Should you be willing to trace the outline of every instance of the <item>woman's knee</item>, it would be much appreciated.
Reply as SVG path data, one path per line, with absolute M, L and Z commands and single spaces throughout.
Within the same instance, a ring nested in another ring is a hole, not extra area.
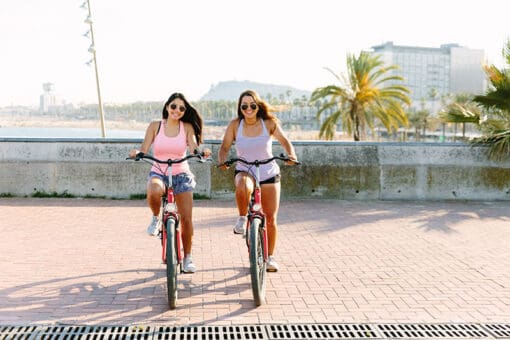
M 252 194 L 253 190 L 251 187 L 246 185 L 241 184 L 236 186 L 236 195 L 239 195 L 243 196 L 248 197 Z
M 276 227 L 277 223 L 277 217 L 274 215 L 268 214 L 270 215 L 266 215 L 266 223 L 268 228 L 271 228 Z
M 149 182 L 147 185 L 147 196 L 160 196 L 164 193 L 164 189 L 162 185 L 160 183 L 154 182 Z
M 236 189 L 252 190 L 254 186 L 254 183 L 251 177 L 245 173 L 238 173 L 235 179 L 235 183 Z

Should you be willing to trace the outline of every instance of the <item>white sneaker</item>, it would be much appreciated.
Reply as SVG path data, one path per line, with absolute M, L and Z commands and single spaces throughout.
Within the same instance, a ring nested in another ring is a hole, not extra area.
M 160 219 L 156 216 L 154 216 L 153 215 L 152 220 L 147 229 L 147 233 L 151 236 L 157 236 L 159 233 L 161 229 L 162 224 Z
M 245 232 L 245 228 L 247 221 L 247 216 L 239 216 L 236 224 L 233 229 L 233 232 L 236 234 L 244 234 Z
M 193 263 L 191 255 L 189 255 L 185 257 L 183 263 L 183 272 L 186 273 L 195 273 L 196 271 L 196 267 Z
M 266 271 L 271 272 L 277 272 L 279 268 L 279 266 L 277 262 L 275 260 L 273 256 L 269 256 L 267 262 L 266 267 Z

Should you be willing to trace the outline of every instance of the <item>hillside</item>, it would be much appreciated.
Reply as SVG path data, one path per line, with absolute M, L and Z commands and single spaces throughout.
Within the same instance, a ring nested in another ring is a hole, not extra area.
M 286 100 L 287 98 L 287 91 L 290 91 L 290 99 L 300 98 L 304 95 L 308 98 L 312 92 L 309 91 L 298 89 L 289 86 L 281 85 L 267 84 L 248 81 L 238 81 L 233 80 L 229 81 L 223 81 L 211 86 L 210 90 L 202 97 L 199 99 L 204 101 L 211 100 L 228 100 L 237 101 L 240 94 L 247 89 L 255 90 L 259 95 L 266 100 L 269 93 L 274 98 L 279 98 L 282 94 Z

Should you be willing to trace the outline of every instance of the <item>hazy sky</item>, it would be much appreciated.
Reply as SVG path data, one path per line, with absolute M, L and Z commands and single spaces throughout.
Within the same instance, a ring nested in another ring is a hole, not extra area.
M 336 81 L 323 67 L 328 67 L 339 73 L 345 72 L 345 56 L 388 41 L 398 45 L 437 47 L 446 43 L 456 43 L 474 49 L 484 49 L 489 62 L 502 66 L 501 50 L 510 35 L 510 0 L 466 0 L 461 2 L 450 0 L 363 0 L 261 0 L 255 1 L 233 0 L 91 0 L 102 98 L 105 103 L 116 103 L 140 101 L 164 101 L 174 91 L 182 92 L 191 100 L 198 100 L 213 84 L 228 80 L 246 80 L 283 85 L 310 90 Z M 38 105 L 43 82 L 55 83 L 56 92 L 68 102 L 97 103 L 97 97 L 94 68 L 84 65 L 92 57 L 88 50 L 90 40 L 81 35 L 89 29 L 84 22 L 87 12 L 80 7 L 84 0 L 0 0 L 0 106 L 15 105 Z

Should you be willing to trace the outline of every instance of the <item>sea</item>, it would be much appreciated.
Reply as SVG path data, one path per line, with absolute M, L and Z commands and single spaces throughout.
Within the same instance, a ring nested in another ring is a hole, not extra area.
M 78 139 L 83 138 L 102 138 L 101 129 L 85 128 L 56 128 L 34 127 L 0 127 L 0 138 L 74 138 Z M 143 139 L 144 137 L 145 131 L 139 130 L 129 130 L 107 129 L 105 132 L 106 138 L 125 139 Z

